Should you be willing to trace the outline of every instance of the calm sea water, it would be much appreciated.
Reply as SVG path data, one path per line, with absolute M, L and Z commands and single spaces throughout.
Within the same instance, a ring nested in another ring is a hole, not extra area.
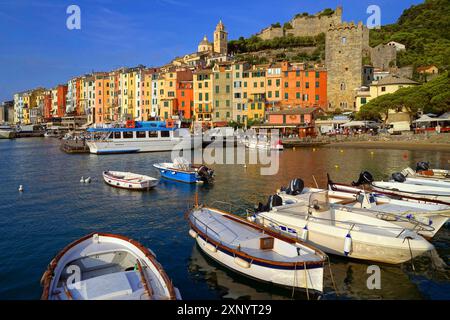
M 188 233 L 188 227 L 184 214 L 197 191 L 201 202 L 227 201 L 239 205 L 251 207 L 297 176 L 303 178 L 308 186 L 313 184 L 313 174 L 321 186 L 325 186 L 327 171 L 335 181 L 346 182 L 356 179 L 360 171 L 368 170 L 378 178 L 387 177 L 390 173 L 423 160 L 429 161 L 436 167 L 449 167 L 450 152 L 440 152 L 397 150 L 339 149 L 330 148 L 286 150 L 280 153 L 280 170 L 276 176 L 261 176 L 259 165 L 215 165 L 216 181 L 214 186 L 194 186 L 162 181 L 154 191 L 139 193 L 111 188 L 103 183 L 101 173 L 105 170 L 129 171 L 159 176 L 152 163 L 170 160 L 170 153 L 157 153 L 103 156 L 89 155 L 67 155 L 59 150 L 59 140 L 39 138 L 0 141 L 0 299 L 39 299 L 41 292 L 39 281 L 49 262 L 62 248 L 75 239 L 94 231 L 122 234 L 135 239 L 152 249 L 185 299 L 291 299 L 291 292 L 248 280 L 220 267 L 201 253 Z M 448 227 L 441 231 L 433 242 L 437 250 L 432 255 L 414 259 L 415 273 L 409 262 L 399 266 L 382 265 L 381 290 L 368 290 L 366 286 L 368 264 L 331 256 L 332 268 L 339 294 L 334 291 L 328 271 L 326 273 L 324 299 L 450 299 L 450 273 L 449 269 L 450 243 L 450 231 Z M 81 176 L 94 178 L 88 186 L 79 182 Z M 18 193 L 20 183 L 24 186 L 26 192 Z M 295 298 L 303 299 L 303 295 L 296 294 Z

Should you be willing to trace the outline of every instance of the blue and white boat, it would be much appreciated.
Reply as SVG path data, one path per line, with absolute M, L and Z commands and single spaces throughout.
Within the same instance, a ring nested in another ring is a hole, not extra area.
M 158 169 L 162 177 L 168 179 L 186 183 L 212 183 L 214 179 L 214 171 L 211 169 L 203 165 L 199 166 L 194 166 L 189 163 L 186 159 L 182 158 L 176 158 L 173 163 L 160 163 L 154 164 L 154 167 Z
M 177 150 L 189 150 L 193 148 L 201 147 L 201 138 L 193 138 L 188 129 L 180 128 L 172 121 L 170 120 L 165 122 L 157 121 L 137 122 L 139 121 L 128 121 L 126 127 L 102 128 L 90 128 L 87 130 L 93 137 L 87 143 L 91 153 L 96 154 L 130 153 L 145 152 L 157 152 Z

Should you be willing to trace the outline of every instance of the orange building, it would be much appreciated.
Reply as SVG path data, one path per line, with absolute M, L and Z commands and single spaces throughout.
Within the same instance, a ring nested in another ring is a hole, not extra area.
M 50 91 L 46 91 L 44 95 L 44 101 L 43 114 L 44 118 L 46 121 L 50 121 L 52 117 L 52 98 L 51 89 Z
M 282 78 L 282 89 L 281 104 L 282 108 L 291 107 L 316 107 L 327 108 L 327 72 L 323 69 L 306 69 L 304 64 L 291 64 L 288 62 L 282 62 L 281 70 Z
M 177 84 L 177 93 L 176 91 L 178 110 L 178 114 L 180 117 L 180 119 L 191 119 L 193 115 L 194 98 L 193 87 L 193 81 L 179 81 Z
M 109 78 L 109 73 L 102 72 L 100 73 L 96 73 L 92 76 L 94 76 L 95 91 L 94 92 L 94 107 L 93 111 L 94 117 L 94 123 L 104 123 L 110 121 L 109 110 L 110 89 L 109 86 L 110 81 Z
M 68 86 L 66 85 L 58 85 L 56 89 L 57 91 L 57 112 L 56 116 L 60 118 L 65 116 L 66 110 L 66 97 L 68 90 Z

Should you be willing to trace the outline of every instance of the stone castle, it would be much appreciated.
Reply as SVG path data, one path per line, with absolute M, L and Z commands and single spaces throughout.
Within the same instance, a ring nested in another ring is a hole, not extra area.
M 324 14 L 321 12 L 314 15 L 298 15 L 288 22 L 292 28 L 275 27 L 271 26 L 261 31 L 257 36 L 264 40 L 269 40 L 280 37 L 291 35 L 299 37 L 312 36 L 316 36 L 321 33 L 326 33 L 332 25 L 340 24 L 342 21 L 342 7 L 337 7 L 335 11 L 329 14 Z
M 350 110 L 354 109 L 355 94 L 356 90 L 364 84 L 365 69 L 363 65 L 363 57 L 369 55 L 370 48 L 369 45 L 369 30 L 360 22 L 357 24 L 351 23 L 342 23 L 330 26 L 326 33 L 325 63 L 328 73 L 327 83 L 328 95 L 328 108 L 332 111 L 338 108 L 341 110 Z

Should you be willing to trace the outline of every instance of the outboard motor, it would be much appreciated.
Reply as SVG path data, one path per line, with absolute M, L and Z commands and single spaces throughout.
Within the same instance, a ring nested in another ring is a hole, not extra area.
M 370 172 L 366 171 L 362 172 L 361 171 L 358 181 L 354 182 L 352 182 L 352 186 L 360 186 L 366 184 L 370 184 L 374 181 L 373 177 Z
M 427 171 L 429 170 L 429 163 L 427 162 L 418 162 L 416 166 L 416 172 Z
M 256 209 L 255 208 L 256 212 L 267 212 L 271 210 L 275 207 L 282 206 L 283 204 L 282 198 L 280 196 L 276 195 L 272 195 L 270 196 L 269 197 L 268 202 L 265 206 L 261 203 L 259 203 Z
M 294 179 L 290 182 L 288 187 L 283 190 L 284 191 L 289 195 L 300 195 L 304 188 L 304 182 L 302 179 L 298 178 L 297 178 L 295 179 Z
M 392 178 L 394 181 L 402 183 L 406 181 L 406 177 L 401 173 L 397 172 L 392 174 Z
M 203 182 L 211 184 L 214 180 L 214 170 L 211 169 L 203 165 L 201 166 L 200 166 L 197 172 L 198 175 Z

